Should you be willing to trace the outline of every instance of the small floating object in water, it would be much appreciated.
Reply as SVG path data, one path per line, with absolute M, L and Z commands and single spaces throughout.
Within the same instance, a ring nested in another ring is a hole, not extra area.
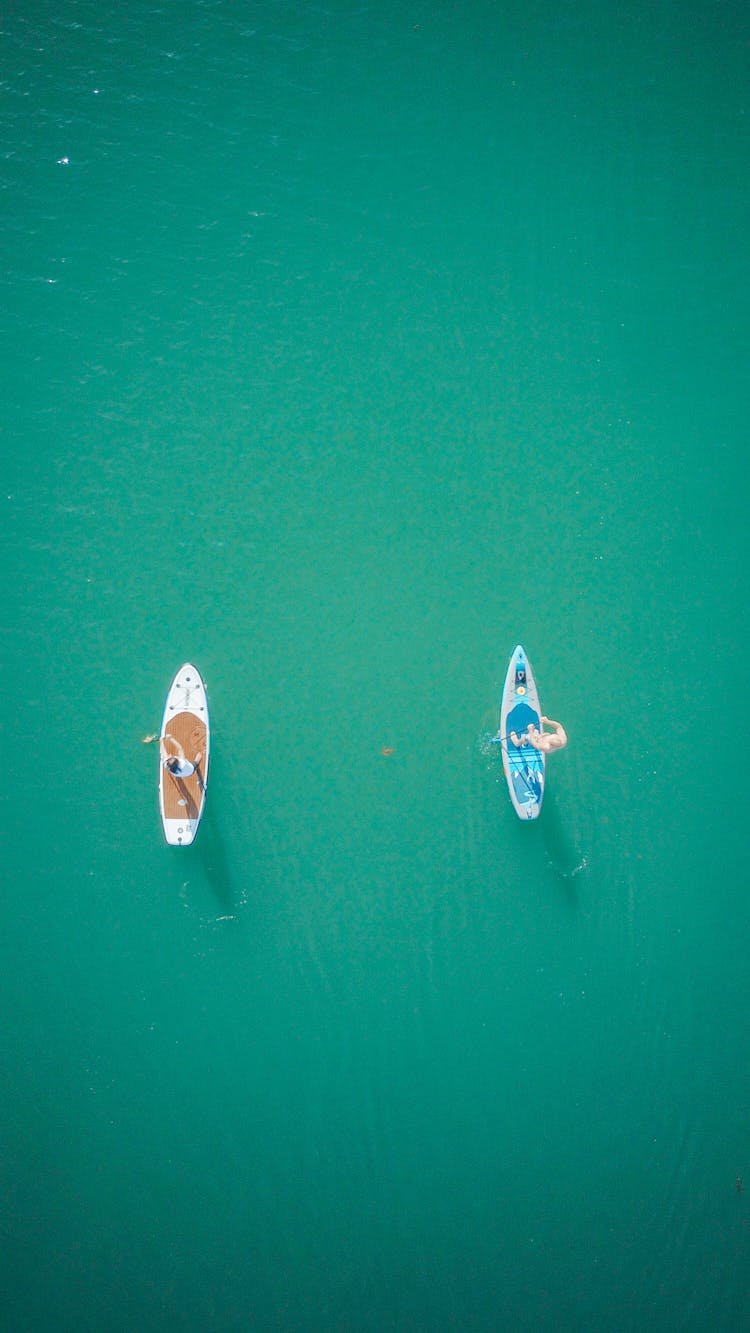
M 737 1176 L 735 1180 L 735 1190 L 738 1195 L 741 1195 L 743 1192 L 743 1180 L 741 1176 Z
M 381 755 L 385 757 L 391 756 L 394 752 L 394 747 L 386 746 L 381 749 Z

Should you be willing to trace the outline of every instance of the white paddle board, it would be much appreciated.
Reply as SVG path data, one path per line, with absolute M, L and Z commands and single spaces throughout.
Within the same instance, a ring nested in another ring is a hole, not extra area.
M 182 747 L 188 766 L 194 770 L 186 776 L 177 776 L 168 771 L 161 759 L 159 769 L 159 800 L 162 823 L 166 840 L 169 845 L 186 846 L 193 842 L 204 809 L 208 776 L 210 729 L 205 685 L 197 668 L 189 662 L 180 668 L 169 688 L 160 735 L 173 737 Z

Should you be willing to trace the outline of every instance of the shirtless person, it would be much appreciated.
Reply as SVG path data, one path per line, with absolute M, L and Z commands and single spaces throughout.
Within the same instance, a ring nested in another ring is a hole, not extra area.
M 542 715 L 540 721 L 542 728 L 546 725 L 556 729 L 551 734 L 537 729 L 533 723 L 529 724 L 523 736 L 519 737 L 515 731 L 510 731 L 509 738 L 515 746 L 519 747 L 524 744 L 529 744 L 539 751 L 545 754 L 564 748 L 567 743 L 567 735 L 561 724 Z

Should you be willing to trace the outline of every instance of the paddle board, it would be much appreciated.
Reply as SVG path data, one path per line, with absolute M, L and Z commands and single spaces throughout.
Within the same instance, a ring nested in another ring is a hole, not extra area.
M 516 745 L 509 737 L 512 731 L 521 739 L 530 722 L 540 729 L 540 707 L 536 686 L 530 664 L 523 648 L 519 643 L 512 653 L 505 680 L 501 705 L 500 734 L 504 770 L 512 803 L 520 819 L 529 820 L 536 818 L 540 813 L 544 792 L 545 756 L 529 744 Z
M 193 842 L 204 808 L 208 773 L 210 735 L 208 709 L 205 685 L 197 668 L 189 662 L 180 668 L 169 688 L 160 735 L 172 735 L 183 748 L 186 760 L 195 765 L 194 771 L 186 777 L 173 776 L 160 761 L 159 772 L 159 803 L 165 838 L 169 845 L 186 846 Z

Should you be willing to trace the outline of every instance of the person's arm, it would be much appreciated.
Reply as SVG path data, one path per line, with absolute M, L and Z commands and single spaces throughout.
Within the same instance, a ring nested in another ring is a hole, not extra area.
M 548 725 L 555 729 L 555 739 L 557 743 L 555 748 L 563 748 L 567 743 L 567 735 L 561 723 L 554 721 L 551 719 L 546 719 Z
M 185 762 L 185 756 L 183 748 L 178 740 L 170 733 L 166 733 L 159 737 L 160 753 L 162 760 L 169 758 L 177 758 L 181 764 Z M 168 748 L 167 742 L 170 743 Z

